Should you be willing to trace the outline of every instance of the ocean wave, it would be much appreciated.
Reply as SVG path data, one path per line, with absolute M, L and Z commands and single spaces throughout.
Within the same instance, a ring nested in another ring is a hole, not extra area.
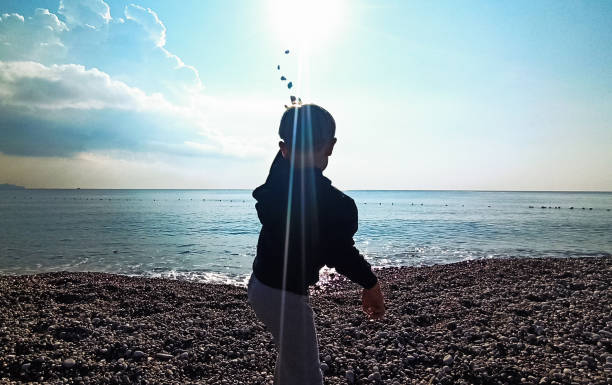
M 246 287 L 250 276 L 250 274 L 233 275 L 214 272 L 188 271 L 169 270 L 167 271 L 146 271 L 136 274 L 125 274 L 131 276 L 138 276 L 150 278 L 157 278 L 181 280 L 204 283 L 228 284 L 237 286 Z

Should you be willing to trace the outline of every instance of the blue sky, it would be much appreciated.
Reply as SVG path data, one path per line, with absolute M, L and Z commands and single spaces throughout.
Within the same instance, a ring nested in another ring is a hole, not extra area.
M 312 0 L 307 9 L 296 10 L 279 0 L 250 1 L 127 1 L 77 0 L 30 1 L 4 0 L 0 6 L 0 181 L 38 187 L 186 188 L 252 188 L 263 182 L 277 147 L 277 124 L 291 93 L 327 108 L 336 117 L 338 142 L 326 174 L 342 189 L 612 190 L 612 3 L 603 1 L 424 2 L 341 0 L 332 3 Z M 278 78 L 284 74 L 297 85 L 290 92 Z

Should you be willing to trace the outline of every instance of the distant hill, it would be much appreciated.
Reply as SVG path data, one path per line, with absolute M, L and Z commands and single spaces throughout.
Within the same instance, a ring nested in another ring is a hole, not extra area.
M 0 184 L 0 190 L 21 190 L 25 189 L 25 187 L 16 185 L 8 184 Z

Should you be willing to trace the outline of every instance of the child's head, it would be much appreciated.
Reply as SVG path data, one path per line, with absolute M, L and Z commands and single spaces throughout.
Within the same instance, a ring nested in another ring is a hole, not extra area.
M 310 104 L 289 107 L 284 113 L 281 119 L 279 130 L 279 136 L 283 139 L 279 144 L 284 157 L 287 158 L 293 151 L 298 165 L 313 165 L 323 169 L 327 166 L 327 159 L 331 154 L 336 141 L 335 134 L 335 121 L 331 114 L 326 110 L 318 105 Z

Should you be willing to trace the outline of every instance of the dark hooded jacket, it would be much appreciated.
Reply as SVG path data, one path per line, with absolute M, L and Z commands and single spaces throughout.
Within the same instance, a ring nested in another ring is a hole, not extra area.
M 331 181 L 322 175 L 322 170 L 314 167 L 304 168 L 295 168 L 292 178 L 290 172 L 289 161 L 284 159 L 279 151 L 273 162 L 266 182 L 254 190 L 253 196 L 257 201 L 255 206 L 262 226 L 257 247 L 257 254 L 253 264 L 253 271 L 256 277 L 266 285 L 304 295 L 308 293 L 308 287 L 319 280 L 319 271 L 323 266 L 334 267 L 337 271 L 365 288 L 371 288 L 378 282 L 369 264 L 354 246 L 353 236 L 357 230 L 357 207 L 352 199 L 331 185 Z

